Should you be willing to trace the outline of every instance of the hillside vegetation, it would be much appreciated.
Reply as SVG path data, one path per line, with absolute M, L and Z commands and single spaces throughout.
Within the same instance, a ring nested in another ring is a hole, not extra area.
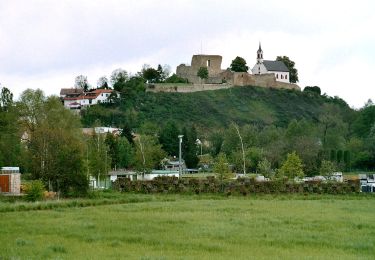
M 101 124 L 120 126 L 130 123 L 132 128 L 137 128 L 145 122 L 152 122 L 159 125 L 171 119 L 180 125 L 184 126 L 193 124 L 200 129 L 210 129 L 223 128 L 234 122 L 239 125 L 254 124 L 262 126 L 271 125 L 286 127 L 290 121 L 304 119 L 308 121 L 316 122 L 321 114 L 323 105 L 327 103 L 337 104 L 343 116 L 348 116 L 348 112 L 353 112 L 343 100 L 319 95 L 309 92 L 302 92 L 291 90 L 270 89 L 255 87 L 237 87 L 229 89 L 188 93 L 154 93 L 148 92 L 140 94 L 131 105 L 132 109 L 130 114 L 128 105 L 120 104 L 96 106 L 88 109 L 83 115 L 82 122 L 87 127 L 93 125 L 96 120 L 100 120 Z

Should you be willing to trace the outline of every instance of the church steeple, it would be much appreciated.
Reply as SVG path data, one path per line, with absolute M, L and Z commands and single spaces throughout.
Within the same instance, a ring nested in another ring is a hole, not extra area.
M 261 43 L 259 41 L 259 48 L 257 52 L 257 63 L 262 63 L 263 61 L 263 52 L 261 47 Z

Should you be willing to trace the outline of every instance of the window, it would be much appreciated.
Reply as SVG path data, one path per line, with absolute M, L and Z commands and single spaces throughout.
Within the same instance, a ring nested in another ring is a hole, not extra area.
M 210 60 L 207 60 L 207 67 L 210 67 L 211 63 L 210 65 Z
M 285 75 L 285 79 L 287 79 L 287 75 Z
M 281 79 L 283 79 L 283 75 L 281 75 Z
M 278 74 L 276 74 L 276 79 L 278 79 Z

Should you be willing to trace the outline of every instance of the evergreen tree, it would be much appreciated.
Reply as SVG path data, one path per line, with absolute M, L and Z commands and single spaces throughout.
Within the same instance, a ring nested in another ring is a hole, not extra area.
M 118 164 L 120 168 L 128 168 L 131 166 L 132 166 L 134 159 L 134 153 L 132 145 L 128 142 L 127 138 L 123 137 L 120 137 L 118 143 L 118 153 L 119 164 Z
M 174 121 L 170 121 L 165 124 L 165 125 L 161 130 L 159 134 L 159 141 L 162 146 L 163 150 L 167 152 L 168 155 L 173 156 L 178 156 L 179 150 L 179 146 L 178 139 L 179 131 L 177 126 Z
M 287 158 L 286 160 L 283 164 L 280 170 L 279 169 L 279 174 L 281 174 L 281 176 L 285 176 L 289 178 L 290 179 L 292 179 L 296 177 L 303 177 L 304 175 L 303 169 L 303 165 L 301 160 L 298 155 L 294 152 L 287 154 Z
M 186 165 L 189 168 L 196 168 L 198 164 L 199 160 L 198 156 L 197 155 L 197 148 L 196 144 L 197 134 L 195 127 L 193 125 L 188 132 L 186 128 L 183 129 L 182 133 L 184 137 L 183 136 L 182 151 L 182 155 Z
M 111 160 L 111 167 L 112 169 L 116 169 L 118 167 L 119 161 L 119 145 L 118 138 L 113 135 L 114 134 L 109 133 L 106 135 L 105 142 L 105 143 L 108 147 L 108 155 L 110 156 Z

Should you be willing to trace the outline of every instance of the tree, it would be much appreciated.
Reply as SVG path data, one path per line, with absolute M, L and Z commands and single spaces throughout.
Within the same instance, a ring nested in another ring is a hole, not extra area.
M 299 157 L 295 152 L 294 152 L 287 154 L 287 158 L 286 160 L 283 164 L 279 171 L 280 176 L 285 176 L 289 178 L 289 179 L 293 179 L 296 177 L 302 177 L 304 176 L 302 160 Z
M 135 153 L 134 162 L 136 170 L 143 174 L 149 172 L 153 169 L 157 169 L 160 165 L 161 160 L 167 155 L 162 149 L 156 138 L 152 136 L 143 135 L 139 135 L 135 143 Z
M 197 73 L 197 75 L 201 80 L 206 79 L 208 79 L 209 73 L 207 67 L 200 67 Z
M 189 130 L 189 131 L 185 128 L 183 128 L 182 133 L 183 137 L 182 150 L 182 156 L 185 161 L 187 167 L 190 168 L 196 168 L 198 164 L 199 160 L 198 156 L 197 155 L 197 145 L 196 147 L 197 134 L 196 130 L 194 126 L 192 126 Z
M 165 64 L 164 68 L 159 64 L 157 68 L 158 69 L 155 69 L 145 64 L 142 69 L 142 71 L 141 73 L 143 77 L 147 82 L 152 83 L 160 83 L 164 81 L 169 75 L 169 69 Z
M 213 169 L 216 177 L 219 180 L 221 188 L 221 192 L 223 192 L 224 185 L 224 180 L 229 178 L 231 177 L 231 173 L 230 171 L 228 162 L 226 157 L 225 154 L 221 153 L 217 156 Z
M 4 87 L 1 89 L 0 102 L 0 166 L 9 165 L 19 165 L 19 160 L 21 155 L 21 151 L 20 136 L 21 138 L 20 128 L 18 124 L 18 112 L 13 102 L 13 95 L 9 89 Z
M 109 153 L 110 149 L 106 143 L 106 139 L 104 135 L 95 133 L 93 136 L 91 136 L 87 142 L 88 156 L 89 165 L 88 163 L 89 170 L 88 168 L 89 175 L 95 177 L 97 181 L 97 184 L 100 188 L 100 180 L 104 178 L 107 174 L 110 169 L 111 165 L 111 158 Z
M 115 70 L 111 73 L 110 79 L 111 85 L 112 85 L 114 89 L 119 91 L 120 90 L 115 87 L 116 83 L 123 83 L 127 81 L 129 79 L 127 71 L 120 68 L 119 68 Z
M 107 77 L 103 76 L 99 78 L 97 84 L 97 88 L 100 89 L 109 89 L 108 81 Z
M 118 164 L 120 168 L 128 168 L 131 166 L 132 166 L 134 159 L 134 153 L 132 145 L 129 142 L 126 137 L 120 137 L 118 142 L 119 164 Z
M 169 77 L 165 79 L 165 83 L 188 83 L 188 80 L 184 78 L 182 78 L 178 76 L 175 74 L 174 74 Z
M 247 72 L 249 68 L 246 64 L 246 60 L 244 58 L 237 56 L 232 62 L 230 66 L 230 70 L 236 72 Z
M 110 156 L 111 160 L 111 167 L 112 169 L 116 169 L 118 166 L 120 158 L 119 157 L 119 143 L 118 138 L 111 133 L 106 134 L 105 143 L 107 145 L 108 149 L 108 155 Z
M 326 149 L 338 149 L 338 146 L 342 145 L 346 141 L 341 138 L 346 135 L 347 131 L 347 126 L 344 122 L 340 113 L 340 110 L 338 106 L 333 104 L 324 104 L 322 108 L 322 112 L 318 119 L 319 121 L 322 134 L 323 148 Z
M 258 173 L 268 178 L 272 178 L 273 177 L 275 173 L 271 166 L 271 163 L 265 158 L 264 158 L 258 163 L 257 168 Z
M 84 90 L 85 92 L 89 90 L 90 87 L 88 81 L 87 76 L 80 75 L 75 78 L 75 88 L 80 88 Z
M 298 76 L 298 72 L 296 68 L 295 67 L 295 62 L 289 59 L 289 57 L 285 56 L 277 56 L 276 60 L 278 61 L 282 61 L 286 66 L 289 70 L 289 81 L 292 83 L 296 83 L 299 81 Z
M 13 104 L 13 94 L 8 88 L 4 87 L 1 88 L 1 83 L 0 85 L 1 90 L 0 97 L 0 108 L 3 110 L 8 110 Z
M 134 139 L 133 141 L 134 137 L 133 130 L 127 125 L 126 125 L 122 128 L 121 137 L 125 137 L 128 141 L 130 144 L 134 145 Z
M 162 146 L 163 150 L 167 152 L 169 156 L 178 156 L 179 150 L 179 145 L 178 140 L 179 130 L 175 122 L 173 121 L 168 121 L 160 131 L 159 136 L 159 141 Z
M 317 86 L 306 86 L 303 90 L 303 92 L 316 93 L 314 94 L 321 95 L 321 89 Z
M 221 131 L 216 130 L 216 131 L 211 132 L 208 138 L 208 139 L 210 146 L 210 151 L 211 155 L 216 156 L 221 152 L 223 143 L 224 141 L 223 132 Z
M 321 163 L 321 166 L 319 171 L 320 175 L 324 176 L 329 177 L 336 171 L 336 167 L 335 163 L 332 162 L 327 160 L 323 160 Z
M 22 125 L 28 136 L 25 144 L 27 148 L 25 157 L 30 171 L 35 179 L 41 179 L 56 191 L 60 191 L 66 195 L 78 195 L 86 193 L 88 188 L 88 181 L 83 170 L 83 152 L 84 150 L 81 126 L 79 118 L 68 110 L 64 108 L 59 98 L 54 96 L 46 98 L 41 90 L 29 90 L 22 92 L 18 105 Z
M 121 96 L 121 98 L 123 101 L 127 106 L 131 106 L 137 98 L 137 97 L 140 93 L 145 92 L 146 86 L 143 78 L 137 76 L 133 76 L 135 77 L 132 77 L 126 81 L 119 81 L 115 83 L 114 88 L 115 90 L 120 92 Z

